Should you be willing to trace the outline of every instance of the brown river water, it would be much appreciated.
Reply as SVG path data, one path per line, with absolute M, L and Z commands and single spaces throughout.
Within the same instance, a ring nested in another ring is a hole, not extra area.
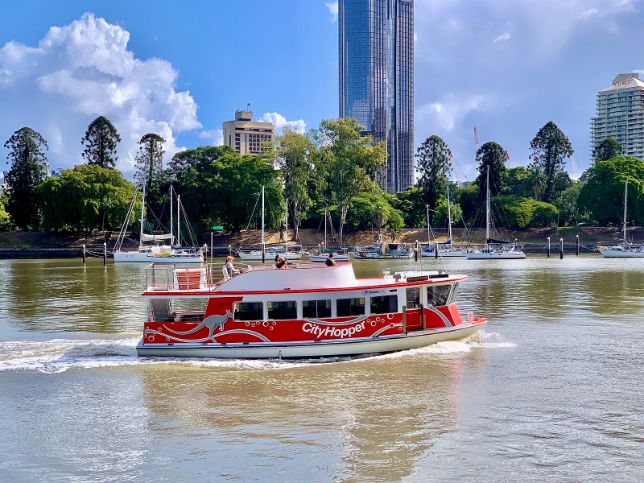
M 489 317 L 489 324 L 477 338 L 388 355 L 328 362 L 149 360 L 136 358 L 135 350 L 144 314 L 141 295 L 144 279 L 140 265 L 104 265 L 93 259 L 84 267 L 79 260 L 0 261 L 0 481 L 8 481 L 376 481 L 644 481 L 644 260 L 607 260 L 597 256 L 568 256 L 563 260 L 534 256 L 523 261 L 424 260 L 423 267 L 471 275 L 459 292 L 459 308 Z M 357 276 L 378 275 L 385 269 L 420 268 L 413 261 L 359 261 L 354 264 Z

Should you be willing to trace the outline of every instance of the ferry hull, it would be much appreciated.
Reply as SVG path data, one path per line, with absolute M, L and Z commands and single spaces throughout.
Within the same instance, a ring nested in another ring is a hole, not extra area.
M 386 353 L 419 348 L 440 342 L 463 339 L 475 334 L 487 323 L 483 320 L 475 323 L 464 323 L 457 326 L 415 332 L 404 335 L 396 335 L 379 337 L 328 340 L 317 342 L 299 342 L 231 344 L 144 344 L 141 340 L 137 347 L 137 355 L 144 357 L 178 357 L 244 359 L 284 359 L 353 356 L 368 354 Z

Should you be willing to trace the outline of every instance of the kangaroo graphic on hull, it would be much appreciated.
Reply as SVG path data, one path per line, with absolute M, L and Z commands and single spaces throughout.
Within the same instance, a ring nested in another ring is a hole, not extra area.
M 219 326 L 223 332 L 225 323 L 234 314 L 228 309 L 224 315 L 210 315 L 207 317 L 199 324 L 193 328 L 187 331 L 176 331 L 164 325 L 164 329 L 176 335 L 186 335 L 193 334 L 205 327 L 207 327 L 209 331 L 207 339 L 212 339 L 215 331 Z

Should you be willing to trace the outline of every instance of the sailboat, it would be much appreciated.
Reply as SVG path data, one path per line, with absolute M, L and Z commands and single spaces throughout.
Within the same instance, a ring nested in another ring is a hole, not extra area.
M 623 226 L 623 241 L 622 245 L 618 245 L 607 248 L 600 249 L 601 254 L 606 258 L 644 258 L 644 244 L 636 245 L 638 244 L 632 244 L 627 242 L 627 212 L 628 190 L 628 182 L 625 182 L 624 195 Z
M 484 249 L 467 253 L 467 260 L 510 259 L 526 259 L 526 254 L 516 246 L 516 243 L 508 242 L 501 242 L 494 240 L 490 237 L 490 220 L 491 214 L 489 166 L 487 167 L 486 185 L 486 244 Z
M 122 250 L 122 244 L 127 232 L 136 199 L 136 192 L 132 201 L 116 242 L 113 255 L 115 263 L 127 262 L 182 263 L 203 263 L 203 250 L 195 247 L 181 247 L 181 220 L 182 214 L 187 222 L 187 216 L 181 204 L 181 196 L 177 195 L 177 242 L 175 246 L 173 211 L 173 188 L 170 186 L 170 233 L 162 234 L 144 234 L 145 218 L 145 182 L 142 192 L 142 202 L 140 224 L 139 246 L 137 250 Z M 150 243 L 160 242 L 165 243 L 160 245 L 144 245 Z
M 443 257 L 465 257 L 467 254 L 466 250 L 459 248 L 453 247 L 452 232 L 451 205 L 449 190 L 449 185 L 447 189 L 448 217 L 448 240 L 445 242 L 439 242 L 436 244 L 431 244 L 429 241 L 431 239 L 430 234 L 429 211 L 429 206 L 426 207 L 426 212 L 428 239 L 428 244 L 422 247 L 422 257 L 436 257 L 436 245 L 438 245 L 438 256 Z
M 281 246 L 265 248 L 265 189 L 262 185 L 261 194 L 261 245 L 262 249 L 256 250 L 239 250 L 239 256 L 242 260 L 259 261 L 272 260 L 277 255 L 287 260 L 301 260 L 302 256 L 301 251 L 294 251 L 290 250 L 286 247 Z
M 312 262 L 325 262 L 328 258 L 329 254 L 333 254 L 333 257 L 336 262 L 348 261 L 349 257 L 347 253 L 342 253 L 335 249 L 327 247 L 327 221 L 332 222 L 329 219 L 330 215 L 328 211 L 325 209 L 324 220 L 324 250 L 317 255 L 310 255 L 308 259 Z

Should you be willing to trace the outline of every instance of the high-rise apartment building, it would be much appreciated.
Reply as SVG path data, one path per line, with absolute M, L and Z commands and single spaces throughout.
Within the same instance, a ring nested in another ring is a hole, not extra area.
M 413 79 L 414 10 L 413 0 L 338 0 L 339 42 L 339 116 L 355 118 L 376 141 L 386 141 L 388 157 L 386 167 L 381 174 L 380 184 L 391 193 L 401 191 L 414 183 Z
M 612 137 L 618 141 L 623 148 L 626 155 L 644 159 L 644 84 L 636 73 L 617 75 L 613 81 L 611 86 L 598 92 L 596 99 L 596 116 L 591 119 L 591 156 L 597 146 L 608 137 Z
M 256 156 L 264 152 L 268 149 L 267 142 L 274 140 L 274 127 L 271 122 L 252 121 L 252 112 L 248 111 L 236 111 L 234 121 L 228 121 L 223 123 L 223 129 L 224 145 L 231 146 L 237 153 Z

